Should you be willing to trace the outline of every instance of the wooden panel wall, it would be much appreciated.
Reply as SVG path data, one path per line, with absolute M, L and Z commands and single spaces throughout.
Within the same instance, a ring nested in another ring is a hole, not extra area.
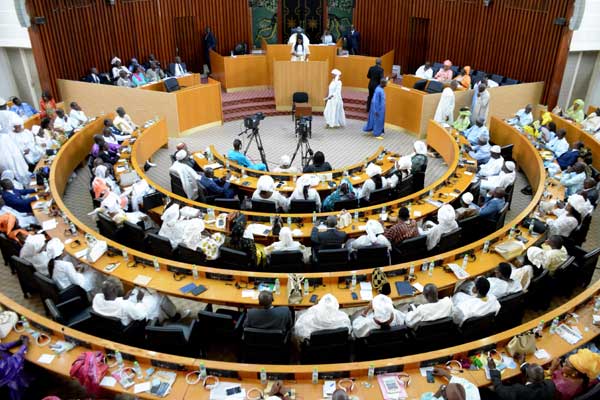
M 553 24 L 557 17 L 567 17 L 569 5 L 574 0 L 496 0 L 487 8 L 481 0 L 357 0 L 354 15 L 354 24 L 361 33 L 361 52 L 368 54 L 382 54 L 392 48 L 396 50 L 395 63 L 401 65 L 404 73 L 415 73 L 405 70 L 409 64 L 410 46 L 409 22 L 411 17 L 425 18 L 429 20 L 427 59 L 434 61 L 442 61 L 449 58 L 457 65 L 470 65 L 474 68 L 507 76 L 527 82 L 550 81 L 554 71 L 561 36 L 566 27 Z M 544 94 L 544 102 L 548 91 L 548 84 Z
M 86 74 L 90 67 L 95 65 L 101 70 L 108 70 L 111 57 L 116 54 L 125 64 L 132 57 L 136 56 L 143 63 L 150 53 L 154 53 L 164 66 L 171 62 L 177 50 L 192 71 L 199 72 L 204 61 L 202 40 L 205 26 L 210 26 L 217 37 L 217 50 L 222 54 L 227 54 L 238 42 L 250 42 L 250 22 L 248 2 L 244 0 L 116 0 L 112 6 L 105 0 L 26 0 L 30 17 L 43 16 L 47 19 L 45 25 L 33 26 L 30 31 L 34 44 L 38 69 L 47 69 L 47 80 L 41 72 L 42 85 L 56 92 L 56 79 L 77 79 Z

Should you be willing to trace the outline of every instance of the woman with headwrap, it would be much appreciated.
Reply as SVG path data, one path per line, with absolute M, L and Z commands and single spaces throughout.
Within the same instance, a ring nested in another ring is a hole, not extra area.
M 462 107 L 459 112 L 459 114 L 457 118 L 452 125 L 454 129 L 455 129 L 460 132 L 462 132 L 469 128 L 469 127 L 471 123 L 471 112 L 469 108 L 470 107 Z
M 346 125 L 345 113 L 344 112 L 342 96 L 342 83 L 340 79 L 341 71 L 337 69 L 333 69 L 331 72 L 334 76 L 334 77 L 329 86 L 328 96 L 325 98 L 326 104 L 323 114 L 327 127 L 333 128 L 342 127 Z
M 312 333 L 318 331 L 343 328 L 347 328 L 350 334 L 352 328 L 349 316 L 339 309 L 339 304 L 337 299 L 333 295 L 328 293 L 321 298 L 318 303 L 298 315 L 293 329 L 294 337 L 300 342 L 309 339 Z
M 10 400 L 20 400 L 23 393 L 29 384 L 25 376 L 24 371 L 26 358 L 25 357 L 30 340 L 28 336 L 22 335 L 18 340 L 0 344 L 0 382 L 1 386 L 6 387 L 9 394 Z M 20 345 L 20 347 L 15 353 L 10 350 Z
M 565 115 L 566 118 L 580 124 L 584 121 L 585 116 L 584 111 L 584 101 L 580 99 L 576 99 L 570 107 L 566 110 Z
M 543 269 L 547 269 L 552 276 L 556 269 L 561 265 L 569 258 L 569 254 L 564 246 L 562 237 L 558 235 L 552 235 L 543 243 L 541 247 L 533 246 L 529 247 L 527 251 L 527 260 L 535 267 L 534 272 L 536 276 L 540 274 Z
M 548 235 L 559 235 L 567 238 L 577 227 L 582 221 L 583 215 L 581 215 L 589 210 L 585 200 L 582 195 L 575 194 L 568 197 L 566 206 L 563 209 L 559 208 L 554 210 L 553 213 L 559 217 L 555 219 L 547 219 L 546 222 L 548 226 Z
M 272 177 L 268 175 L 263 175 L 258 179 L 257 184 L 257 188 L 253 194 L 252 197 L 253 200 L 262 200 L 271 201 L 275 203 L 277 208 L 287 212 L 289 205 L 289 200 L 278 192 L 275 188 L 275 183 Z
M 405 320 L 405 314 L 394 308 L 392 300 L 387 295 L 379 294 L 374 297 L 369 306 L 355 315 L 352 321 L 353 335 L 357 338 L 361 338 L 367 336 L 371 330 L 391 327 L 404 324 Z
M 458 82 L 465 89 L 471 89 L 471 75 L 470 77 L 471 67 L 469 66 L 464 66 L 460 73 L 453 79 Z
M 0 232 L 5 234 L 9 239 L 13 240 L 19 244 L 22 245 L 26 239 L 30 234 L 30 232 L 19 227 L 18 221 L 16 216 L 8 212 L 3 212 L 5 213 L 0 214 Z
M 180 208 L 179 204 L 175 203 L 168 207 L 161 216 L 162 224 L 158 234 L 163 237 L 168 238 L 170 242 L 172 247 L 175 248 L 180 244 L 183 239 L 183 231 L 182 227 L 178 224 L 180 215 Z
M 412 174 L 423 173 L 423 175 L 426 171 L 428 163 L 427 155 L 428 155 L 426 142 L 420 141 L 415 141 L 413 145 L 415 151 L 411 158 L 411 168 Z
M 438 224 L 428 221 L 424 224 L 423 229 L 419 229 L 421 235 L 427 235 L 427 249 L 430 250 L 437 246 L 443 234 L 450 232 L 459 227 L 456 221 L 456 215 L 455 211 L 451 205 L 445 204 L 437 212 Z
M 377 246 L 386 246 L 390 250 L 392 246 L 388 239 L 384 235 L 384 229 L 380 222 L 376 220 L 368 220 L 366 224 L 366 234 L 361 236 L 354 240 L 349 240 L 345 247 L 353 251 L 362 248 Z
M 60 289 L 64 289 L 73 284 L 80 287 L 89 293 L 94 290 L 101 281 L 101 275 L 95 270 L 84 264 L 80 264 L 76 267 L 73 265 L 74 259 L 69 256 L 63 256 L 64 248 L 64 244 L 59 241 L 49 241 L 46 247 L 48 252 L 54 260 L 52 274 L 52 278 Z
M 103 164 L 96 166 L 94 172 L 94 178 L 92 182 L 92 190 L 93 190 L 95 199 L 101 199 L 105 193 L 111 191 L 118 195 L 122 194 L 120 188 L 114 180 L 107 174 L 108 168 Z
M 582 129 L 592 134 L 600 132 L 600 108 L 597 108 L 596 110 L 588 115 L 582 123 Z
M 31 263 L 37 271 L 45 275 L 49 276 L 49 272 L 48 265 L 50 261 L 57 256 L 55 252 L 59 250 L 61 246 L 59 246 L 56 242 L 60 243 L 60 239 L 56 238 L 51 239 L 46 246 L 46 237 L 42 234 L 38 234 L 34 235 L 28 236 L 23 246 L 20 251 L 19 257 L 23 258 Z
M 398 184 L 411 174 L 412 162 L 411 160 L 412 156 L 408 155 L 410 156 L 405 156 L 395 161 L 395 167 L 396 171 L 387 179 L 388 183 L 391 188 L 396 188 Z
M 317 212 L 319 212 L 321 208 L 321 200 L 319 194 L 317 190 L 311 187 L 312 180 L 310 175 L 302 175 L 297 179 L 296 183 L 296 187 L 288 200 L 304 200 L 315 201 L 317 208 Z
M 371 162 L 366 169 L 366 173 L 368 177 L 361 188 L 360 193 L 360 198 L 369 201 L 371 193 L 377 190 L 382 189 L 388 187 L 387 179 L 381 176 L 382 171 L 381 167 Z
M 451 70 L 452 64 L 453 63 L 449 60 L 445 60 L 443 63 L 443 67 L 438 71 L 434 77 L 435 80 L 437 80 L 441 82 L 448 82 L 452 80 L 453 75 L 453 71 Z
M 576 353 L 569 356 L 561 366 L 560 358 L 555 358 L 552 363 L 549 371 L 556 389 L 555 399 L 564 400 L 569 400 L 584 392 L 588 388 L 590 381 L 596 382 L 600 371 L 600 355 L 587 349 L 579 349 Z
M 282 227 L 279 233 L 279 241 L 275 242 L 268 246 L 264 248 L 264 251 L 267 256 L 271 256 L 272 252 L 279 251 L 299 251 L 303 253 L 303 261 L 306 263 L 310 261 L 311 249 L 306 247 L 299 242 L 293 240 L 293 236 L 292 231 L 289 227 Z
M 434 120 L 439 123 L 442 124 L 452 125 L 454 121 L 455 97 L 454 90 L 456 90 L 458 86 L 458 81 L 452 81 L 450 85 L 443 89 L 434 117 Z
M 357 198 L 357 190 L 353 186 L 349 178 L 343 178 L 340 184 L 335 191 L 325 198 L 323 202 L 323 211 L 334 211 L 334 203 L 340 201 L 353 199 Z
M 246 227 L 247 223 L 245 215 L 241 214 L 233 221 L 230 234 L 226 239 L 223 245 L 224 247 L 244 252 L 248 257 L 251 265 L 258 265 L 259 260 L 262 264 L 263 259 L 258 259 L 262 256 L 262 252 L 259 254 L 251 232 L 246 233 Z
M 273 171 L 273 172 L 278 173 L 298 173 L 297 168 L 291 165 L 291 159 L 289 155 L 285 154 L 283 156 L 282 154 L 280 161 L 280 165 L 276 167 Z

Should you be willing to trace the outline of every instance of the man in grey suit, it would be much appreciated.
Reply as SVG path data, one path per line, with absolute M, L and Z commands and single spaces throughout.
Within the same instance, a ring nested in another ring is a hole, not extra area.
M 266 291 L 261 291 L 258 298 L 259 304 L 262 308 L 256 308 L 248 310 L 246 319 L 244 323 L 244 327 L 268 330 L 281 330 L 287 332 L 292 328 L 293 322 L 291 311 L 288 307 L 272 307 L 273 297 L 272 292 Z
M 337 218 L 334 214 L 327 217 L 326 223 L 327 229 L 321 233 L 315 225 L 311 233 L 311 240 L 313 249 L 317 250 L 326 249 L 336 249 L 341 248 L 346 241 L 347 237 L 346 233 L 337 229 Z

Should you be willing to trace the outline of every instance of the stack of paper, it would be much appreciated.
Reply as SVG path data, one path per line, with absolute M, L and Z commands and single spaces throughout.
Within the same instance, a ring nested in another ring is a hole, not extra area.
M 467 278 L 471 275 L 458 265 L 457 264 L 449 263 L 448 266 L 459 280 L 462 280 Z
M 373 299 L 372 286 L 370 282 L 360 282 L 360 296 L 362 300 L 371 300 Z
M 136 285 L 141 286 L 147 286 L 149 282 L 150 282 L 152 278 L 148 276 L 144 275 L 139 275 L 134 279 L 133 283 Z

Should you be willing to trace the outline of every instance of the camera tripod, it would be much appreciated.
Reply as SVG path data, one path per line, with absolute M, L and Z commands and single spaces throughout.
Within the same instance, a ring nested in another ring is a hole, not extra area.
M 244 150 L 244 155 L 246 155 L 253 141 L 256 141 L 257 148 L 259 152 L 262 163 L 265 165 L 267 171 L 269 171 L 267 161 L 262 142 L 259 132 L 259 128 L 254 128 L 252 129 L 247 129 L 238 135 L 238 136 L 246 134 L 250 131 L 247 137 L 249 140 Z
M 311 150 L 310 144 L 306 135 L 300 134 L 298 137 L 298 141 L 297 146 L 292 156 L 291 160 L 290 165 L 293 163 L 299 151 L 300 151 L 302 168 L 306 167 L 312 161 L 313 153 L 312 148 Z

